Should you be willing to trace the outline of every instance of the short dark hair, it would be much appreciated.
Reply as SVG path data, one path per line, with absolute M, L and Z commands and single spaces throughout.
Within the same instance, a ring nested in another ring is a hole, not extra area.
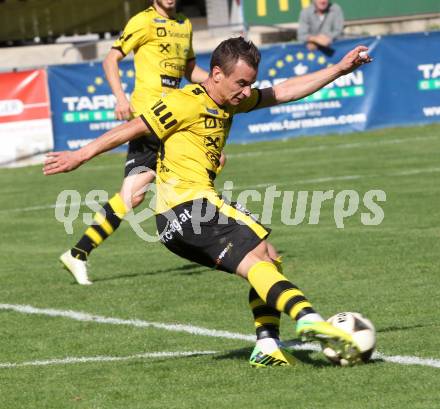
M 243 60 L 245 62 L 251 67 L 257 70 L 261 57 L 261 55 L 258 49 L 252 41 L 248 41 L 241 37 L 234 38 L 231 38 L 220 43 L 213 52 L 211 57 L 210 66 L 211 72 L 214 66 L 220 67 L 227 77 L 233 70 L 233 68 L 239 59 Z

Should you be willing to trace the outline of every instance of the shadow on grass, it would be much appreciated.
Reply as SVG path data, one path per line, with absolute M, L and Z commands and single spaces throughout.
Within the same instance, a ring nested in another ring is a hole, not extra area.
M 206 267 L 195 263 L 186 264 L 176 268 L 172 268 L 152 271 L 139 272 L 135 273 L 131 273 L 119 274 L 100 278 L 92 279 L 93 282 L 102 282 L 115 280 L 129 278 L 133 278 L 145 276 L 152 276 L 162 274 L 175 274 L 191 276 L 194 275 L 200 275 L 206 272 L 212 270 Z M 285 252 L 282 251 L 277 252 L 281 255 Z
M 109 281 L 128 278 L 132 278 L 146 276 L 153 276 L 161 274 L 175 274 L 191 276 L 192 275 L 200 275 L 210 270 L 205 267 L 195 264 L 187 264 L 182 266 L 175 268 L 164 269 L 160 270 L 131 273 L 122 274 L 114 275 L 109 277 L 105 277 L 93 279 L 93 282 L 100 282 Z
M 323 359 L 312 358 L 311 355 L 312 353 L 317 352 L 312 350 L 296 349 L 289 348 L 292 354 L 300 363 L 304 364 L 311 365 L 317 368 L 333 366 L 335 366 L 329 362 L 328 362 Z M 248 361 L 254 347 L 249 348 L 243 348 L 235 350 L 228 351 L 227 353 L 221 355 L 217 355 L 212 359 L 219 360 L 239 360 Z M 289 341 L 289 346 L 302 345 L 298 340 Z
M 284 342 L 287 348 L 298 361 L 299 363 L 312 366 L 316 368 L 340 367 L 332 363 L 327 360 L 321 352 L 317 357 L 312 357 L 312 354 L 319 352 L 319 349 L 309 347 L 296 339 L 292 339 Z M 237 360 L 248 361 L 254 347 L 250 347 L 229 351 L 221 355 L 214 356 L 213 359 L 220 360 Z M 361 366 L 368 365 L 377 364 L 385 362 L 382 358 L 375 356 L 367 362 L 361 364 Z
M 418 328 L 424 328 L 438 325 L 438 323 L 430 322 L 432 323 L 428 323 L 411 325 L 391 326 L 382 328 L 380 329 L 376 329 L 377 334 L 378 333 L 385 333 L 390 332 L 401 331 L 412 330 Z

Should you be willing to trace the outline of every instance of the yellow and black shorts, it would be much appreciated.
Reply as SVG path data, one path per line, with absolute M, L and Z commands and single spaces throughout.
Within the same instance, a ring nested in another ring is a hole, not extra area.
M 181 257 L 205 266 L 222 270 L 231 273 L 235 273 L 238 266 L 245 256 L 270 234 L 270 229 L 266 228 L 253 218 L 249 211 L 239 204 L 235 203 L 228 204 L 223 203 L 218 207 L 206 199 L 199 199 L 183 203 L 164 213 L 156 215 L 156 223 L 161 242 L 171 251 Z

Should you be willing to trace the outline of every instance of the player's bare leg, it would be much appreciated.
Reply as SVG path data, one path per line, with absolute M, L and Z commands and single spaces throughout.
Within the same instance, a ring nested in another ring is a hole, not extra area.
M 156 175 L 154 171 L 150 170 L 150 171 L 132 175 L 126 177 L 124 180 L 119 194 L 124 202 L 128 210 L 133 209 L 140 205 L 143 201 L 146 193 L 148 189 L 149 184 L 154 181 Z
M 148 186 L 155 179 L 155 171 L 151 171 L 131 175 L 126 177 L 123 182 L 120 192 L 116 194 L 102 207 L 102 211 L 95 214 L 94 219 L 94 224 L 88 227 L 81 238 L 75 246 L 61 255 L 60 260 L 64 266 L 73 276 L 79 285 L 88 285 L 92 284 L 88 276 L 87 265 L 87 259 L 93 249 L 99 246 L 102 242 L 116 231 L 127 212 L 141 204 L 144 199 Z

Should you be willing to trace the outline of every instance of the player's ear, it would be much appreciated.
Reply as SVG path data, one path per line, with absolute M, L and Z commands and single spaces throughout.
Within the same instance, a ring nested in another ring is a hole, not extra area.
M 225 76 L 224 73 L 220 67 L 216 66 L 215 65 L 212 69 L 212 77 L 216 83 L 222 81 Z

